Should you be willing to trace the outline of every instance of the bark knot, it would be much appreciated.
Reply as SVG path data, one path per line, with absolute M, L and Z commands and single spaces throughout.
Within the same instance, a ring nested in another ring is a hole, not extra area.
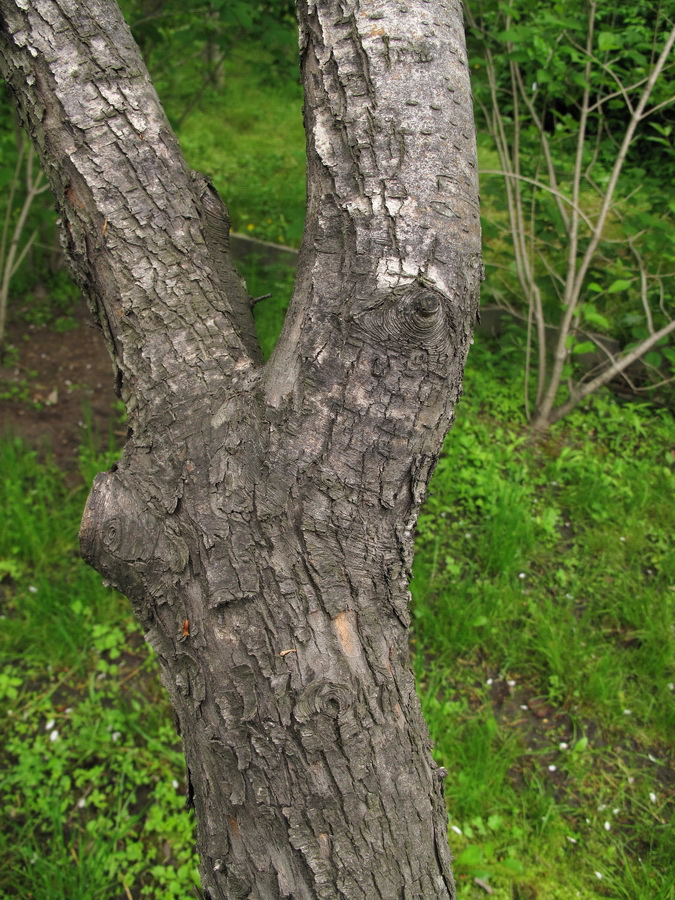
M 344 712 L 351 707 L 353 700 L 353 691 L 347 684 L 320 680 L 316 680 L 308 685 L 302 692 L 294 708 L 294 717 L 300 722 L 306 722 L 317 715 L 323 715 L 336 719 Z
M 169 520 L 162 520 L 153 514 L 144 500 L 125 481 L 119 473 L 100 473 L 95 480 L 84 511 L 79 538 L 82 557 L 99 570 L 110 582 L 133 600 L 146 596 L 148 590 L 153 596 L 171 590 L 178 575 L 187 567 L 189 556 L 187 544 L 171 527 Z
M 362 334 L 372 344 L 398 348 L 409 356 L 424 350 L 431 362 L 437 362 L 449 354 L 453 329 L 448 298 L 426 279 L 420 278 L 408 285 L 402 286 L 376 298 L 362 311 L 356 314 L 355 319 Z

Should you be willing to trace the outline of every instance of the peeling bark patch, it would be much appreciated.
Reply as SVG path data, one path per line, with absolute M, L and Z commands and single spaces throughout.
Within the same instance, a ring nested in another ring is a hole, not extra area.
M 341 649 L 345 656 L 351 659 L 357 658 L 361 655 L 362 651 L 355 620 L 356 620 L 355 613 L 348 611 L 344 611 L 336 616 L 333 620 Z

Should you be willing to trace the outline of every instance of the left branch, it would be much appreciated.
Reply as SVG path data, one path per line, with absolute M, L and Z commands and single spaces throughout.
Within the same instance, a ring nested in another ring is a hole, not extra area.
M 88 297 L 106 338 L 117 372 L 119 390 L 137 427 L 168 399 L 183 398 L 227 384 L 231 373 L 250 366 L 259 359 L 244 287 L 232 274 L 227 244 L 214 246 L 213 213 L 204 213 L 201 184 L 187 168 L 134 41 L 116 3 L 109 0 L 0 0 L 0 69 L 16 99 L 21 119 L 34 143 L 56 199 L 64 247 L 74 275 Z M 226 209 L 221 203 L 224 233 L 228 226 Z

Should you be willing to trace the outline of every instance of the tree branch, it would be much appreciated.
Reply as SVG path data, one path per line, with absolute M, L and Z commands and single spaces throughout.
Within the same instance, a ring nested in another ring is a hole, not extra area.
M 547 421 L 539 421 L 535 423 L 535 427 L 543 428 L 563 418 L 585 398 L 610 382 L 615 376 L 624 372 L 624 370 L 643 356 L 662 339 L 675 331 L 675 321 L 671 321 L 665 326 L 641 342 L 632 350 L 616 360 L 593 380 L 581 385 L 577 385 L 576 389 L 570 391 L 570 398 L 559 407 L 551 411 Z
M 175 408 L 209 377 L 226 384 L 234 368 L 249 367 L 258 358 L 243 290 L 227 293 L 205 231 L 200 198 L 158 100 L 138 50 L 116 4 L 107 0 L 36 0 L 30 4 L 1 0 L 0 66 L 19 107 L 21 119 L 36 146 L 60 211 L 62 241 L 75 277 L 86 292 L 107 339 L 116 366 L 118 391 L 127 402 L 136 395 L 128 411 L 134 430 L 168 402 Z
M 291 396 L 305 360 L 320 359 L 322 372 L 311 375 L 315 385 L 343 382 L 342 347 L 352 339 L 364 340 L 364 323 L 371 309 L 381 308 L 394 291 L 420 284 L 420 278 L 433 288 L 444 308 L 449 330 L 460 309 L 475 307 L 481 271 L 475 136 L 470 117 L 470 86 L 460 5 L 434 2 L 403 7 L 386 1 L 371 10 L 352 0 L 341 3 L 336 0 L 319 5 L 300 2 L 301 52 L 305 89 L 305 121 L 308 145 L 308 200 L 307 223 L 298 265 L 302 271 L 278 346 L 267 368 L 267 400 L 276 406 Z M 389 340 L 387 354 L 397 353 L 397 342 Z
M 564 194 L 548 185 L 540 181 L 525 176 L 502 170 L 484 169 L 480 169 L 480 175 L 495 175 L 529 183 L 538 188 L 555 196 L 575 210 L 584 223 L 592 230 L 594 226 L 590 219 L 586 216 L 582 208 L 576 204 Z

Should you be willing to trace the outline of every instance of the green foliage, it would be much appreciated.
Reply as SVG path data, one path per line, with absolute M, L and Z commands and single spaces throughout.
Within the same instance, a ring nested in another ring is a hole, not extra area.
M 305 146 L 302 119 L 302 90 L 299 80 L 297 30 L 293 4 L 282 0 L 252 4 L 246 1 L 215 0 L 190 7 L 169 0 L 149 15 L 145 3 L 133 1 L 122 7 L 140 45 L 160 97 L 191 166 L 212 176 L 230 211 L 233 229 L 266 240 L 298 246 L 302 235 L 305 200 Z
M 222 86 L 225 58 L 232 55 L 241 58 L 238 49 L 242 42 L 254 42 L 268 58 L 268 81 L 297 76 L 297 44 L 294 39 L 296 29 L 295 8 L 292 0 L 266 0 L 253 4 L 244 0 L 210 0 L 194 3 L 187 7 L 176 0 L 161 0 L 149 3 L 145 0 L 123 0 L 120 6 L 159 89 L 171 97 L 174 124 L 196 104 L 209 99 Z
M 286 262 L 266 262 L 261 255 L 253 253 L 248 255 L 239 268 L 246 281 L 249 294 L 255 298 L 271 294 L 271 297 L 261 301 L 254 306 L 254 315 L 258 337 L 265 359 L 269 358 L 283 326 L 284 318 L 292 293 L 295 277 L 295 266 Z
M 475 897 L 474 877 L 492 885 L 498 897 L 529 896 L 530 886 L 549 885 L 541 896 L 554 898 L 611 896 L 639 898 L 669 897 L 674 885 L 670 862 L 675 820 L 667 801 L 668 736 L 673 728 L 674 653 L 673 648 L 675 571 L 671 539 L 674 526 L 672 442 L 675 438 L 673 418 L 646 405 L 620 404 L 600 394 L 539 442 L 527 436 L 514 387 L 516 372 L 508 346 L 477 344 L 468 363 L 465 394 L 419 521 L 412 590 L 415 671 L 438 762 L 450 772 L 445 781 L 460 897 Z
M 672 320 L 675 306 L 672 273 L 675 268 L 673 148 L 672 58 L 655 82 L 643 116 L 633 129 L 630 119 L 675 19 L 674 0 L 655 5 L 647 0 L 593 0 L 508 0 L 479 0 L 469 3 L 469 45 L 478 123 L 483 132 L 478 141 L 482 168 L 493 173 L 482 177 L 488 277 L 483 292 L 484 301 L 507 304 L 557 327 L 563 325 L 568 355 L 558 402 L 566 398 L 565 379 L 583 380 L 589 364 L 582 355 L 597 351 L 597 342 L 589 331 L 612 336 L 628 351 Z M 672 375 L 672 338 L 665 337 L 636 380 L 646 389 Z M 629 130 L 632 135 L 623 163 L 619 149 Z M 539 364 L 537 394 L 549 376 Z M 571 324 L 564 321 L 569 309 L 575 313 Z M 593 230 L 601 222 L 597 248 Z M 606 197 L 610 202 L 607 213 L 601 212 Z M 595 362 L 607 362 L 602 352 Z
M 216 187 L 227 202 L 233 229 L 260 239 L 299 247 L 304 223 L 305 191 L 304 179 L 305 169 L 304 137 L 301 114 L 301 92 L 278 89 L 264 88 L 234 76 L 228 81 L 222 111 L 214 121 L 214 110 L 195 111 L 180 131 L 181 144 L 191 166 L 212 176 Z
M 184 764 L 166 701 L 158 683 L 156 662 L 144 644 L 125 600 L 101 585 L 100 578 L 78 559 L 76 534 L 86 491 L 84 483 L 74 491 L 67 489 L 59 472 L 20 443 L 5 438 L 0 444 L 3 479 L 0 489 L 0 594 L 3 600 L 2 632 L 0 636 L 0 716 L 3 722 L 3 744 L 0 750 L 0 801 L 5 812 L 0 841 L 4 862 L 0 876 L 0 897 L 20 896 L 46 900 L 118 898 L 133 886 L 137 897 L 186 897 L 197 880 L 191 820 L 181 790 Z

